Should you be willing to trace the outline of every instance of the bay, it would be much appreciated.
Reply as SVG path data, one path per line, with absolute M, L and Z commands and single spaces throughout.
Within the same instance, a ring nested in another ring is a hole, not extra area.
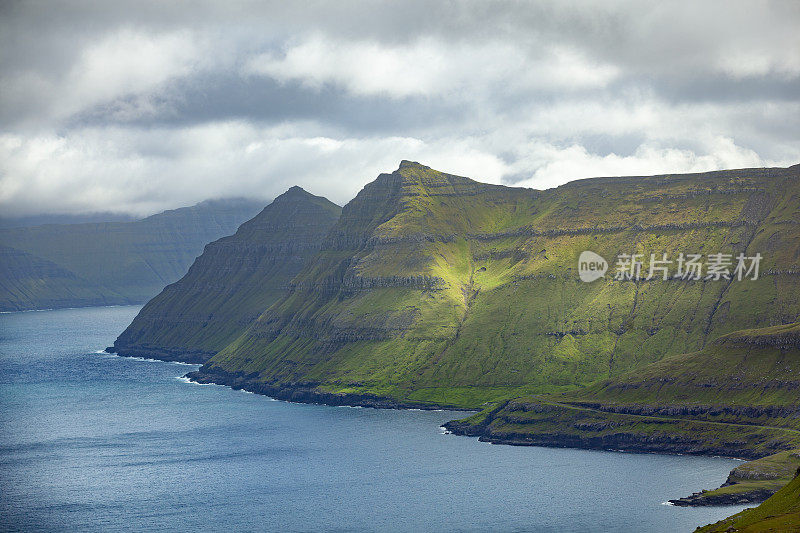
M 197 366 L 118 357 L 102 353 L 141 308 L 130 306 L 0 314 L 0 531 L 185 531 L 516 531 L 565 532 L 612 531 L 661 532 L 689 531 L 739 511 L 742 507 L 680 508 L 664 505 L 664 501 L 721 484 L 737 461 L 723 458 L 655 455 L 530 447 L 495 446 L 444 433 L 439 426 L 463 412 L 381 410 L 294 404 L 218 386 L 190 384 L 180 377 Z

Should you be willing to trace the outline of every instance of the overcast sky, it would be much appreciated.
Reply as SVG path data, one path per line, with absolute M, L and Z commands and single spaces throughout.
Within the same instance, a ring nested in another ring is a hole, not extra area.
M 274 2 L 16 2 L 0 2 L 0 211 L 6 216 L 115 210 L 142 215 L 215 197 L 238 196 L 273 198 L 294 183 L 343 205 L 380 172 L 394 170 L 401 159 L 414 159 L 437 169 L 495 183 L 546 189 L 577 178 L 610 175 L 636 175 L 759 166 L 786 166 L 800 162 L 800 2 L 508 2 Z

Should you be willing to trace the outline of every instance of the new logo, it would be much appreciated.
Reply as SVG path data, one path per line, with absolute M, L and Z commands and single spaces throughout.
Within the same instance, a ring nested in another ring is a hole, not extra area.
M 592 282 L 604 276 L 608 269 L 608 262 L 600 255 L 591 251 L 584 251 L 579 255 L 578 266 L 579 278 L 584 282 Z

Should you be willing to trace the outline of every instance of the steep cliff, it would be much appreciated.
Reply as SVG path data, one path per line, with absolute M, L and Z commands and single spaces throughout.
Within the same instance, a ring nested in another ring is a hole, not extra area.
M 542 191 L 483 184 L 405 161 L 396 172 L 381 175 L 346 206 L 316 257 L 297 275 L 286 294 L 193 376 L 198 380 L 226 382 L 283 397 L 339 403 L 478 406 L 488 401 L 528 394 L 569 390 L 673 355 L 698 351 L 712 340 L 732 331 L 797 321 L 800 316 L 800 210 L 800 169 L 747 169 L 688 175 L 589 179 Z M 645 274 L 651 253 L 676 259 L 682 254 L 762 254 L 759 279 L 684 279 L 674 278 L 675 263 L 668 278 L 613 280 L 614 260 L 621 254 L 641 254 Z M 578 278 L 578 256 L 586 249 L 604 256 L 612 267 L 604 278 L 587 284 Z
M 311 195 L 299 187 L 293 187 L 277 198 L 252 219 L 242 224 L 235 234 L 208 244 L 183 278 L 167 287 L 144 307 L 131 324 L 114 343 L 113 350 L 121 354 L 196 362 L 203 362 L 235 339 L 254 320 L 285 293 L 290 281 L 319 249 L 322 240 L 338 218 L 342 209 L 323 198 Z
M 0 292 L 0 300 L 10 302 L 0 310 L 34 309 L 52 307 L 54 302 L 63 302 L 59 307 L 70 307 L 103 304 L 119 304 L 142 303 L 153 297 L 166 285 L 179 279 L 208 242 L 233 233 L 241 223 L 256 214 L 263 205 L 252 200 L 233 199 L 204 202 L 195 206 L 167 211 L 133 222 L 116 222 L 51 225 L 0 229 L 0 243 L 56 265 L 82 279 L 99 295 L 76 292 L 74 296 L 63 299 L 57 287 L 60 282 L 46 278 L 33 298 L 18 299 L 16 293 Z M 8 285 L 10 279 L 3 277 L 0 281 Z M 55 287 L 51 294 L 45 287 Z

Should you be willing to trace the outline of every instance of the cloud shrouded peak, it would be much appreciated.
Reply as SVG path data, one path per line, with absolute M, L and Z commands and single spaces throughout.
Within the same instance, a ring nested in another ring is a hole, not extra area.
M 219 196 L 275 197 L 294 183 L 343 204 L 367 182 L 404 159 L 417 160 L 438 169 L 486 181 L 542 188 L 589 176 L 693 171 L 750 166 L 782 166 L 800 162 L 800 5 L 786 2 L 627 2 L 435 3 L 410 1 L 402 4 L 371 2 L 303 4 L 240 2 L 232 7 L 214 3 L 164 5 L 156 2 L 59 5 L 33 2 L 4 4 L 0 9 L 0 204 L 8 215 L 113 211 L 142 215 Z

